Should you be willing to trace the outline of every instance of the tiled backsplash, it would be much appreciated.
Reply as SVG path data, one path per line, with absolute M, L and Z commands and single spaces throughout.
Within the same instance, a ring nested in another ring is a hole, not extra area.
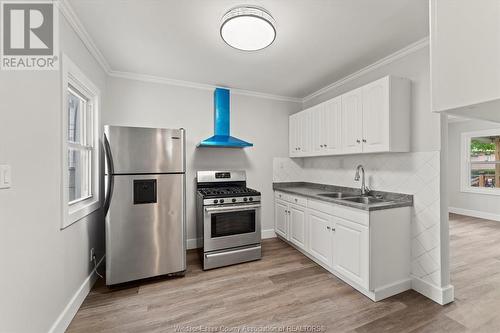
M 273 162 L 273 182 L 305 181 L 309 182 L 352 187 L 359 187 L 360 183 L 354 181 L 355 169 L 358 164 L 362 164 L 366 172 L 367 187 L 376 190 L 412 194 L 414 195 L 414 204 L 412 216 L 412 275 L 438 287 L 441 287 L 440 268 L 440 181 L 439 173 L 440 167 L 440 152 L 395 153 L 344 156 L 336 157 L 319 157 L 299 159 L 281 158 L 275 158 Z

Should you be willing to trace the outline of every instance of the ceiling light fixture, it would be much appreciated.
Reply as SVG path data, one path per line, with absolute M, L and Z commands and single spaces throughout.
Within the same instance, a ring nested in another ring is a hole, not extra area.
M 272 44 L 276 37 L 275 20 L 266 10 L 260 7 L 252 6 L 239 6 L 228 11 L 222 18 L 222 23 L 220 29 L 220 33 L 223 40 L 230 46 L 237 49 L 247 51 L 254 51 L 262 49 Z

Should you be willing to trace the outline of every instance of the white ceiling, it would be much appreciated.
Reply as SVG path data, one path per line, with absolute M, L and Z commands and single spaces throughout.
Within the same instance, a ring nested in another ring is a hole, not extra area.
M 428 0 L 420 0 L 209 0 L 70 0 L 71 6 L 113 71 L 131 72 L 200 83 L 224 86 L 284 96 L 301 98 L 366 66 L 428 35 Z M 226 45 L 220 38 L 219 27 L 221 17 L 229 9 L 240 4 L 254 4 L 266 8 L 277 21 L 277 38 L 269 48 L 255 52 L 238 51 Z

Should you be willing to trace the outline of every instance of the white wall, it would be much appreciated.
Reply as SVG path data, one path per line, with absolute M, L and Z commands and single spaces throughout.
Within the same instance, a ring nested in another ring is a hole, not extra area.
M 195 208 L 195 174 L 197 170 L 247 170 L 248 186 L 261 191 L 263 204 L 262 213 L 262 230 L 273 229 L 272 157 L 286 155 L 288 150 L 288 115 L 300 109 L 301 105 L 297 103 L 279 101 L 234 94 L 231 95 L 231 135 L 253 143 L 255 147 L 243 149 L 211 148 L 195 148 L 200 141 L 213 135 L 213 91 L 182 87 L 117 78 L 109 78 L 104 111 L 102 117 L 103 124 L 115 125 L 174 128 L 185 128 L 187 140 L 186 148 L 187 178 L 187 213 L 188 239 L 196 239 L 195 225 L 196 221 Z
M 478 120 L 466 120 L 468 121 L 451 122 L 448 126 L 448 163 L 451 167 L 447 169 L 448 183 L 448 188 L 449 206 L 451 210 L 459 212 L 461 210 L 483 213 L 484 216 L 490 218 L 496 218 L 500 220 L 500 208 L 499 204 L 500 200 L 499 196 L 483 194 L 461 192 L 460 186 L 461 147 L 461 133 L 482 130 L 500 128 L 500 124 Z
M 353 180 L 356 164 L 363 164 L 367 173 L 368 184 L 372 189 L 412 194 L 414 195 L 414 204 L 412 218 L 412 274 L 415 284 L 415 289 L 440 302 L 439 298 L 432 295 L 444 294 L 443 289 L 448 287 L 449 282 L 447 252 L 442 250 L 441 246 L 448 247 L 447 243 L 441 241 L 442 231 L 440 226 L 448 220 L 442 213 L 440 195 L 442 185 L 440 181 L 441 157 L 441 124 L 440 115 L 432 113 L 430 109 L 429 48 L 425 47 L 390 63 L 369 72 L 360 77 L 320 95 L 306 102 L 304 108 L 309 107 L 387 75 L 394 75 L 411 79 L 412 110 L 411 115 L 411 153 L 396 153 L 307 158 L 301 159 L 276 158 L 274 164 L 274 181 L 303 181 L 354 187 L 361 185 Z
M 12 188 L 0 191 L 0 251 L 3 255 L 0 276 L 2 291 L 0 299 L 0 332 L 44 332 L 48 331 L 92 270 L 89 260 L 89 248 L 95 248 L 98 259 L 104 254 L 103 219 L 99 211 L 61 231 L 61 167 L 62 163 L 61 144 L 61 79 L 59 71 L 1 71 L 0 79 L 0 163 L 10 164 L 12 168 Z M 61 14 L 60 25 L 61 51 L 66 53 L 104 93 L 106 76 L 84 47 Z

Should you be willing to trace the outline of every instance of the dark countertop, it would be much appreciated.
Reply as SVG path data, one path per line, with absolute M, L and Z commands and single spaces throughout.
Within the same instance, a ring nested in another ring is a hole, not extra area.
M 378 191 L 370 191 L 370 196 L 380 196 L 384 199 L 389 201 L 386 202 L 367 204 L 352 202 L 339 199 L 320 196 L 319 194 L 331 192 L 340 192 L 355 196 L 360 195 L 360 189 L 331 185 L 303 182 L 281 182 L 272 184 L 274 190 L 306 197 L 321 201 L 327 202 L 368 211 L 380 210 L 403 207 L 408 207 L 413 206 L 413 195 Z

